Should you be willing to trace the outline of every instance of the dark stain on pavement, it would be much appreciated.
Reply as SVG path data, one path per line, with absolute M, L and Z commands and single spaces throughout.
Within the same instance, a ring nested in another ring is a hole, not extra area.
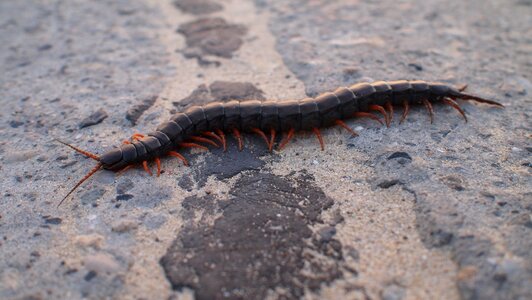
M 215 18 L 201 18 L 181 25 L 177 31 L 186 37 L 187 48 L 185 51 L 185 57 L 201 57 L 204 55 L 211 55 L 226 58 L 231 58 L 234 52 L 238 50 L 243 43 L 242 37 L 246 34 L 247 28 L 241 25 L 229 23 L 224 19 L 219 17 Z
M 216 81 L 207 87 L 205 84 L 199 86 L 188 96 L 178 101 L 172 103 L 180 110 L 182 110 L 193 105 L 201 105 L 215 101 L 221 101 L 225 102 L 231 100 L 264 100 L 265 98 L 262 91 L 249 82 L 238 82 Z
M 317 291 L 322 284 L 327 284 L 342 276 L 342 244 L 334 238 L 336 230 L 333 226 L 327 226 L 315 234 L 310 226 L 320 226 L 322 212 L 332 206 L 333 200 L 327 197 L 321 189 L 314 184 L 314 178 L 303 171 L 301 175 L 278 176 L 258 171 L 251 171 L 239 179 L 227 199 L 223 199 L 209 195 L 202 197 L 192 196 L 184 200 L 183 205 L 186 227 L 180 230 L 178 236 L 160 262 L 174 289 L 188 287 L 194 290 L 196 299 L 264 299 L 269 291 L 276 290 L 281 298 L 300 298 L 306 290 Z M 210 226 L 207 217 L 221 212 L 220 216 Z M 196 214 L 203 216 L 198 223 L 192 223 Z
M 223 10 L 223 6 L 221 4 L 208 0 L 177 0 L 173 2 L 175 6 L 183 12 L 192 14 L 197 15 L 209 14 Z
M 153 106 L 158 97 L 159 96 L 152 96 L 150 97 L 145 99 L 133 106 L 127 111 L 126 115 L 126 119 L 130 121 L 132 125 L 136 125 L 137 122 L 141 115 L 152 106 Z

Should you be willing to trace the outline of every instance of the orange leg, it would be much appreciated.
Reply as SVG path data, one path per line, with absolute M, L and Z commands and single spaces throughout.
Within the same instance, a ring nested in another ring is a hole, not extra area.
M 394 112 L 393 110 L 393 106 L 391 102 L 389 101 L 387 101 L 385 105 L 386 110 L 387 109 L 389 116 L 389 122 L 391 123 L 393 119 Z
M 463 117 L 466 123 L 468 121 L 465 113 L 462 109 L 457 102 L 452 99 L 445 98 L 443 99 L 444 103 L 445 103 L 451 106 L 457 110 Z
M 270 136 L 269 147 L 269 151 L 272 152 L 273 145 L 275 140 L 276 135 L 276 131 L 274 129 L 270 129 Z
M 348 131 L 353 135 L 351 136 L 358 136 L 358 133 L 351 128 L 344 122 L 340 120 L 336 120 L 335 123 L 340 126 L 347 130 Z
M 134 165 L 129 165 L 125 167 L 118 171 L 117 171 L 116 175 L 117 173 L 117 176 L 121 176 L 123 173 L 132 168 L 136 166 Z
M 319 141 L 321 148 L 322 151 L 324 151 L 324 144 L 323 139 L 322 137 L 319 129 L 314 127 L 313 129 L 312 127 L 312 130 L 317 137 Z
M 382 126 L 383 125 L 385 124 L 376 116 L 370 113 L 364 112 L 357 112 L 352 115 L 355 117 L 367 117 L 379 122 Z
M 151 176 L 153 175 L 149 168 L 148 167 L 148 163 L 147 161 L 143 161 L 142 164 L 144 170 Z
M 404 100 L 403 103 L 403 108 L 404 108 L 402 116 L 400 122 L 400 124 L 405 120 L 409 112 L 410 108 L 408 100 Z
M 169 150 L 168 155 L 171 156 L 175 157 L 179 159 L 183 162 L 185 166 L 188 166 L 189 164 L 185 157 L 179 153 L 175 151 L 170 151 Z
M 234 128 L 232 130 L 233 134 L 237 140 L 238 141 L 238 145 L 239 151 L 242 151 L 243 145 L 243 141 L 240 133 L 238 129 Z
M 427 99 L 424 99 L 422 100 L 424 105 L 428 111 L 430 116 L 430 120 L 431 124 L 433 123 L 433 119 L 434 113 L 432 105 Z
M 138 133 L 136 133 L 132 135 L 131 139 L 134 140 L 138 140 L 145 137 L 145 135 Z
M 156 163 L 157 169 L 157 177 L 159 177 L 161 173 L 161 162 L 159 158 L 158 157 L 154 157 L 156 158 L 154 159 Z
M 193 136 L 189 138 L 194 141 L 199 142 L 207 143 L 214 146 L 218 148 L 220 146 L 217 143 L 209 139 L 201 137 Z
M 213 132 L 203 132 L 202 134 L 206 136 L 214 138 L 216 140 L 222 144 L 223 144 L 223 142 L 222 138 L 215 133 Z
M 278 149 L 280 151 L 285 147 L 292 138 L 294 135 L 295 131 L 292 127 L 288 132 L 286 136 L 284 137 L 279 146 Z
M 382 106 L 376 105 L 369 105 L 368 108 L 371 111 L 375 111 L 379 112 L 384 116 L 386 125 L 388 127 L 390 126 L 390 122 L 387 114 L 385 110 Z
M 208 148 L 204 146 L 194 143 L 180 143 L 179 146 L 185 148 L 200 148 L 200 149 L 208 151 Z
M 221 142 L 223 146 L 224 152 L 227 150 L 226 139 L 225 135 L 223 131 L 219 129 L 216 129 L 216 134 L 221 138 Z
M 266 144 L 267 144 L 268 148 L 270 148 L 270 144 L 268 139 L 264 132 L 261 130 L 257 128 L 252 128 L 251 130 L 255 133 L 262 137 Z

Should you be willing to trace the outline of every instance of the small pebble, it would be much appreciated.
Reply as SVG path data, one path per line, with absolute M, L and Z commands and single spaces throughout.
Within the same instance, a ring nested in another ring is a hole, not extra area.
M 112 231 L 120 233 L 124 233 L 138 228 L 138 224 L 136 221 L 129 219 L 123 219 L 125 220 L 121 220 L 112 225 Z

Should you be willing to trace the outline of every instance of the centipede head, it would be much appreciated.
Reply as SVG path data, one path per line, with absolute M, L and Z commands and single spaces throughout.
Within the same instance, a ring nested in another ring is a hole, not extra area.
M 60 140 L 56 139 L 54 139 L 58 142 L 69 147 L 77 152 L 82 154 L 87 157 L 97 161 L 98 162 L 96 166 L 92 169 L 76 184 L 60 202 L 57 207 L 59 207 L 77 188 L 94 174 L 98 171 L 103 168 L 103 163 L 99 160 L 101 160 L 100 156 L 78 148 L 74 146 Z

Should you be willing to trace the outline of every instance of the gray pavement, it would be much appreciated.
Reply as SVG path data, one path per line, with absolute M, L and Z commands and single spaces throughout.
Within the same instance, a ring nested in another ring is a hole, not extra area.
M 0 168 L 2 175 L 0 210 L 0 299 L 447 299 L 530 299 L 532 295 L 532 261 L 531 102 L 532 1 L 456 1 L 333 1 L 141 0 L 119 1 L 5 1 L 0 1 Z M 437 106 L 433 125 L 422 107 L 414 107 L 406 122 L 398 125 L 399 110 L 389 130 L 365 119 L 347 122 L 361 134 L 356 138 L 337 128 L 324 130 L 325 152 L 310 134 L 299 134 L 283 152 L 268 153 L 260 139 L 248 135 L 241 153 L 231 137 L 228 151 L 184 151 L 192 166 L 188 168 L 176 159 L 164 158 L 162 177 L 150 177 L 138 167 L 119 176 L 109 171 L 97 173 L 60 207 L 56 206 L 69 189 L 92 168 L 94 162 L 53 141 L 55 137 L 100 154 L 137 132 L 147 132 L 190 105 L 233 99 L 299 99 L 362 81 L 399 79 L 439 80 L 454 86 L 468 85 L 468 91 L 504 103 L 505 109 L 461 102 L 470 122 L 466 123 L 449 107 Z

